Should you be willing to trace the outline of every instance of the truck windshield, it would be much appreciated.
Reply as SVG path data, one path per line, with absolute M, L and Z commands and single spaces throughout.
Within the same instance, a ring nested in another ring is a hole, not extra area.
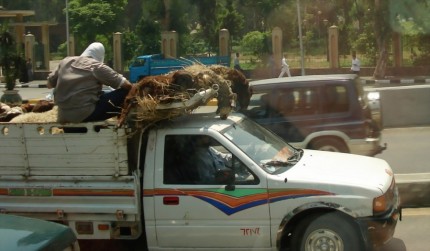
M 223 133 L 224 136 L 237 146 L 259 165 L 264 171 L 270 174 L 275 174 L 282 173 L 295 164 L 296 164 L 302 155 L 303 150 L 294 148 L 277 136 L 254 122 L 246 118 L 238 123 L 226 129 Z
M 137 67 L 144 66 L 146 61 L 145 59 L 141 59 L 137 58 L 138 59 L 134 59 L 136 60 L 132 62 L 131 67 Z

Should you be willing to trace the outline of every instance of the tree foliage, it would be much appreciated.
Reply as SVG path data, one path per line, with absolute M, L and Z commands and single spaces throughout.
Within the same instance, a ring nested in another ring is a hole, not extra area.
M 264 47 L 264 42 L 267 36 L 263 33 L 258 31 L 253 31 L 251 32 L 250 32 L 244 36 L 241 42 L 241 46 L 243 50 L 250 52 L 253 56 L 261 57 L 263 53 L 267 52 Z
M 105 36 L 109 36 L 117 30 L 118 26 L 118 22 L 123 13 L 122 13 L 127 2 L 126 0 L 116 0 L 112 1 L 98 0 L 71 0 L 69 3 L 69 17 L 72 31 L 81 43 L 78 45 L 84 46 L 96 40 L 97 35 Z
M 384 74 L 384 69 L 389 62 L 391 36 L 393 32 L 398 32 L 405 38 L 416 63 L 422 64 L 430 61 L 430 48 L 429 37 L 430 31 L 429 0 L 300 0 L 302 20 L 297 20 L 296 0 L 127 0 L 68 0 L 70 28 L 74 34 L 78 52 L 95 39 L 111 42 L 113 32 L 122 32 L 127 43 L 125 57 L 129 59 L 135 55 L 159 52 L 161 32 L 175 30 L 179 35 L 179 54 L 216 53 L 218 49 L 218 31 L 223 28 L 229 29 L 233 46 L 245 45 L 243 49 L 249 49 L 251 54 L 256 54 L 255 47 L 262 47 L 264 52 L 271 47 L 270 35 L 262 39 L 254 31 L 266 34 L 277 27 L 283 30 L 283 50 L 299 52 L 298 23 L 303 24 L 307 53 L 322 53 L 326 44 L 327 28 L 333 25 L 339 26 L 340 52 L 345 55 L 354 50 L 367 58 L 363 61 L 377 66 L 379 76 Z M 9 9 L 29 9 L 37 11 L 35 17 L 25 17 L 30 21 L 57 21 L 63 26 L 65 22 L 65 0 L 0 0 L 0 4 Z M 258 40 L 246 42 L 251 35 Z M 51 40 L 57 42 L 58 38 Z
M 430 17 L 428 14 L 430 11 L 430 0 L 401 0 L 393 1 L 390 2 L 390 24 L 394 31 L 405 35 L 411 49 L 411 54 L 414 65 L 430 65 Z

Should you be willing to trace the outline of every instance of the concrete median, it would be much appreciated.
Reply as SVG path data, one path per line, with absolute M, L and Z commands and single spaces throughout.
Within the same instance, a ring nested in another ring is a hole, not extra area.
M 401 202 L 402 207 L 407 208 L 430 207 L 430 173 L 417 173 L 413 174 L 395 174 L 396 181 L 399 191 Z

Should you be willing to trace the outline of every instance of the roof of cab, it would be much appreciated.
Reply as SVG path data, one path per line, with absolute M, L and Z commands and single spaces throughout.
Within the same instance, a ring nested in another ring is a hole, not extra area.
M 312 75 L 298 76 L 278 78 L 264 79 L 260 80 L 250 81 L 250 86 L 254 88 L 262 87 L 270 85 L 284 84 L 293 83 L 309 82 L 318 81 L 326 81 L 341 80 L 339 81 L 346 80 L 351 80 L 357 78 L 358 76 L 354 74 L 330 74 L 328 75 Z
M 199 113 L 194 113 L 187 115 L 181 116 L 168 120 L 163 121 L 158 124 L 156 128 L 160 128 L 160 126 L 167 128 L 209 128 L 213 129 L 217 131 L 221 131 L 226 128 L 244 119 L 246 117 L 242 114 L 238 113 L 232 113 L 224 120 L 217 115 L 213 112 L 197 112 Z

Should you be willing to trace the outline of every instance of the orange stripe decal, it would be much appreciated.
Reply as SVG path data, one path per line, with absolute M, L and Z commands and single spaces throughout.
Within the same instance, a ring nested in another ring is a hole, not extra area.
M 135 191 L 131 189 L 115 189 L 111 190 L 105 189 L 54 189 L 53 191 L 53 195 L 56 196 L 131 196 L 131 197 L 135 195 Z

